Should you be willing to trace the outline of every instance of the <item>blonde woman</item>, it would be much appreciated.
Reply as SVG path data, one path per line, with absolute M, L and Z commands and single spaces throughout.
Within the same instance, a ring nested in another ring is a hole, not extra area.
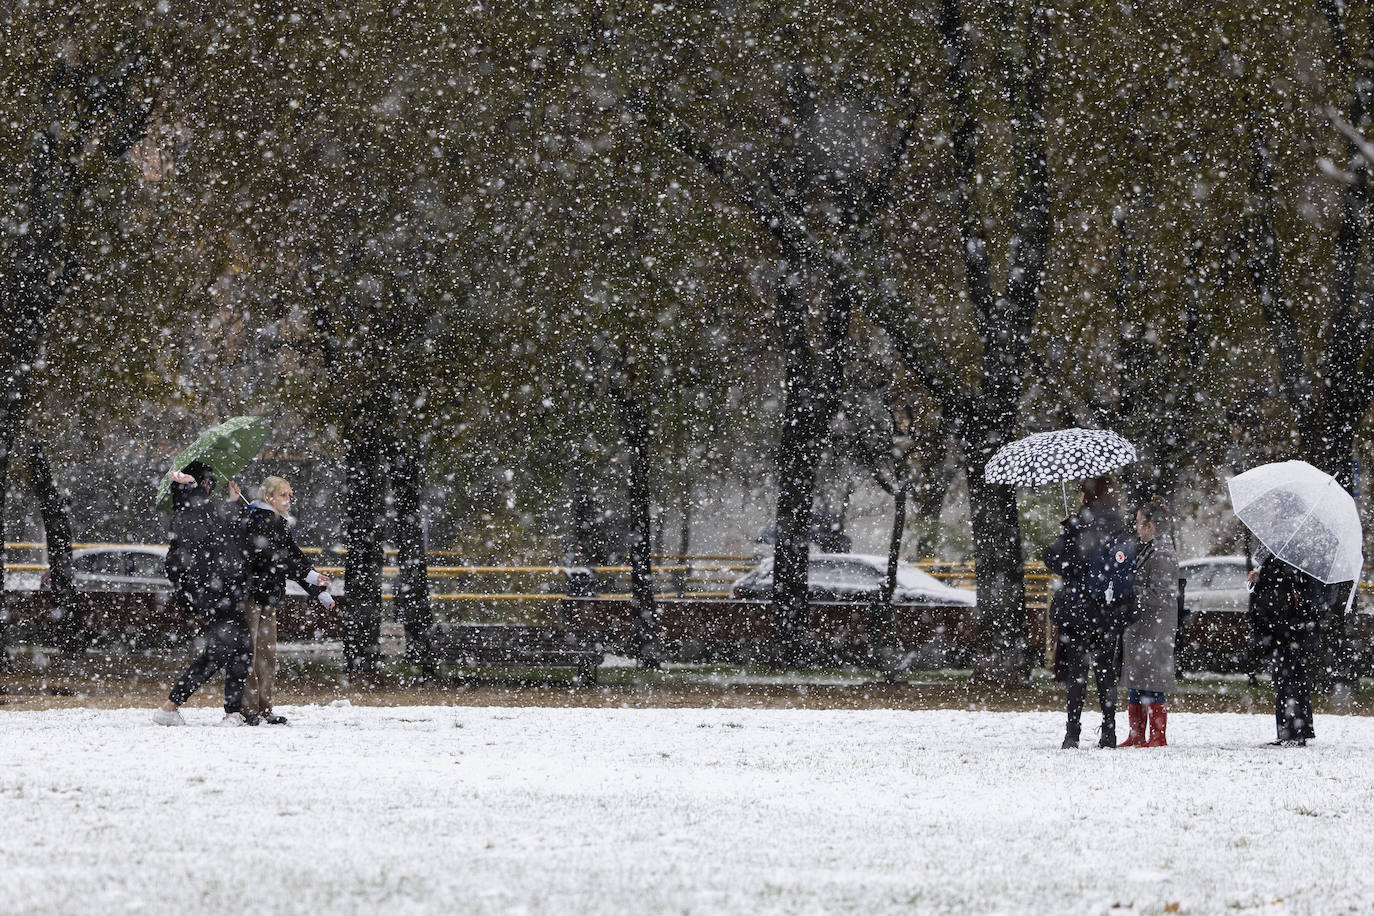
M 249 724 L 286 724 L 286 718 L 273 712 L 272 697 L 276 665 L 276 609 L 285 593 L 285 579 L 293 579 L 328 608 L 334 603 L 328 592 L 330 577 L 314 569 L 296 544 L 291 529 L 295 522 L 290 513 L 292 490 L 289 483 L 281 477 L 268 476 L 259 487 L 258 498 L 246 509 L 247 549 L 247 579 L 245 591 L 245 613 L 253 639 L 253 653 L 242 702 L 242 713 Z

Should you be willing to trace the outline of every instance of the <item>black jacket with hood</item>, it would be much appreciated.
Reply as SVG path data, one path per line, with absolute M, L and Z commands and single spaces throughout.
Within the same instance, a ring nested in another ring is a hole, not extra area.
M 196 478 L 192 484 L 173 484 L 170 543 L 165 562 L 165 569 L 177 595 L 191 612 L 208 620 L 241 617 L 246 552 L 243 526 L 237 513 L 211 494 L 215 479 L 213 472 L 202 465 L 194 464 L 185 470 Z
M 314 567 L 296 544 L 287 519 L 278 514 L 270 505 L 258 500 L 243 510 L 248 550 L 246 595 L 248 599 L 263 605 L 275 605 L 284 596 L 286 578 L 297 582 L 314 598 L 326 589 L 306 582 Z
M 1317 636 L 1321 604 L 1319 597 L 1324 591 L 1320 583 L 1285 562 L 1271 556 L 1262 565 L 1254 587 L 1252 605 L 1254 634 L 1261 651 L 1272 651 L 1274 644 L 1281 641 L 1309 641 Z
M 1108 551 L 1127 539 L 1127 529 L 1115 509 L 1093 509 L 1085 507 L 1064 523 L 1064 529 L 1059 538 L 1044 550 L 1043 561 L 1050 573 L 1061 577 L 1061 586 L 1051 602 L 1051 622 L 1065 630 L 1081 633 L 1125 628 L 1126 621 L 1118 619 L 1098 594 L 1105 582 Z

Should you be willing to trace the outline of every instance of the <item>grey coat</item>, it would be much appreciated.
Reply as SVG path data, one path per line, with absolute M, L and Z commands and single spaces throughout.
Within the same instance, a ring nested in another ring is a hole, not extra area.
M 1138 620 L 1124 631 L 1122 680 L 1127 689 L 1164 692 L 1173 691 L 1176 687 L 1174 656 L 1178 617 L 1177 604 L 1178 563 L 1172 548 L 1157 536 L 1149 545 L 1141 544 L 1134 585 L 1134 597 L 1139 613 Z

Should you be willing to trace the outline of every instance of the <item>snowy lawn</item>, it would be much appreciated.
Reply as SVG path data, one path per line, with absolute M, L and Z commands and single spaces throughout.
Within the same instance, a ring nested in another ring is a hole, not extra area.
M 1374 718 L 1320 716 L 1317 743 L 1305 749 L 1264 748 L 1273 719 L 1235 714 L 1177 714 L 1170 723 L 1173 748 L 1061 751 L 1058 713 L 283 706 L 292 727 L 219 729 L 216 709 L 187 709 L 191 728 L 155 728 L 144 709 L 0 712 L 0 913 L 450 912 L 455 913 L 1034 913 L 1179 912 L 1333 913 L 1374 907 Z

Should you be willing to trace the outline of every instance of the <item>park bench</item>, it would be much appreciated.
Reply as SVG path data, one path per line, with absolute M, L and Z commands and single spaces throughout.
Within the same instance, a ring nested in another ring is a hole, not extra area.
M 666 661 L 746 661 L 769 658 L 774 637 L 771 603 L 763 600 L 666 598 L 656 600 L 654 636 Z M 888 649 L 919 662 L 919 667 L 965 666 L 977 639 L 977 615 L 973 608 L 959 606 L 897 605 Z M 873 610 L 865 603 L 811 602 L 804 635 L 817 662 L 862 663 L 868 660 L 874 644 L 871 634 Z M 565 628 L 585 635 L 611 654 L 633 654 L 640 638 L 629 600 L 620 598 L 566 598 L 559 602 Z M 1044 639 L 1043 615 L 1029 618 L 1034 638 Z
M 203 625 L 185 612 L 167 591 L 145 592 L 85 591 L 74 594 L 75 624 L 63 629 L 53 611 L 50 591 L 6 592 L 4 606 L 0 610 L 0 624 L 7 642 L 83 648 L 121 646 L 132 649 L 156 648 L 184 644 L 194 639 Z M 343 632 L 342 599 L 331 609 L 325 609 L 315 601 L 302 596 L 286 596 L 278 612 L 278 637 L 280 641 L 338 639 Z
M 442 625 L 436 628 L 433 643 L 437 663 L 475 667 L 548 667 L 576 669 L 578 683 L 596 684 L 597 670 L 604 662 L 606 654 L 599 643 L 587 637 L 585 633 L 564 628 L 503 625 Z

